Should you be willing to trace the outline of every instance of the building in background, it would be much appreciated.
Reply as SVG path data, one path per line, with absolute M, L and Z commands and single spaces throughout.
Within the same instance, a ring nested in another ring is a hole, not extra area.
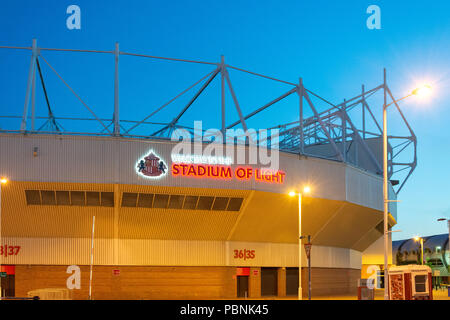
M 430 266 L 432 270 L 434 284 L 438 285 L 442 283 L 450 283 L 450 277 L 449 270 L 450 263 L 449 240 L 449 234 L 440 234 L 426 237 L 423 237 L 423 254 L 424 264 Z M 420 264 L 421 262 L 421 243 L 413 238 L 411 239 L 399 240 L 393 242 L 393 260 L 395 265 Z

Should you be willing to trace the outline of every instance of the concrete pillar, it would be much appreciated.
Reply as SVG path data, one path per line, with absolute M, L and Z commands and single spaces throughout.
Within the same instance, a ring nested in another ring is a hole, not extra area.
M 280 267 L 282 268 L 278 268 L 277 273 L 277 296 L 280 297 L 285 297 L 286 295 L 286 268 L 284 267 Z
M 249 284 L 249 298 L 260 298 L 261 296 L 261 268 L 259 267 L 251 267 L 250 269 Z

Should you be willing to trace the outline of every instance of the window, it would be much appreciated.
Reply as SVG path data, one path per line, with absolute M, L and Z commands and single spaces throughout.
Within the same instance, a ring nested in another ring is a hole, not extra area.
M 415 293 L 425 293 L 427 292 L 426 287 L 426 275 L 416 275 L 415 278 Z
M 55 191 L 41 191 L 42 206 L 43 205 L 56 205 Z
M 86 204 L 89 206 L 100 206 L 100 193 L 98 192 L 86 192 Z
M 40 192 L 37 190 L 25 190 L 25 194 L 27 203 L 27 205 L 40 205 L 41 203 L 40 196 Z
M 56 204 L 59 205 L 70 205 L 70 200 L 69 191 L 56 191 Z
M 212 195 L 207 196 L 166 194 L 153 194 L 130 192 L 123 192 L 119 203 L 122 207 L 157 208 L 166 209 L 219 211 L 240 212 L 244 198 L 216 197 Z M 70 206 L 91 206 L 114 207 L 115 203 L 115 196 L 114 192 L 87 191 L 41 190 L 25 190 L 26 205 Z
M 205 196 L 201 196 L 199 199 L 197 206 L 197 210 L 210 210 L 213 202 L 214 201 L 214 197 Z
M 155 194 L 154 202 L 153 204 L 153 208 L 167 208 L 168 201 L 169 199 L 169 195 L 161 194 Z
M 72 191 L 70 192 L 71 198 L 71 204 L 74 206 L 84 206 L 85 204 L 85 192 L 83 191 Z
M 243 201 L 243 198 L 230 198 L 230 200 L 228 206 L 227 211 L 240 211 L 241 206 Z
M 138 194 L 136 193 L 123 193 L 122 200 L 122 207 L 136 207 L 136 205 Z
M 168 208 L 175 209 L 181 209 L 183 205 L 183 203 L 185 196 L 179 195 L 171 195 L 170 198 L 169 204 Z
M 186 196 L 184 204 L 183 209 L 188 209 L 195 210 L 197 204 L 198 198 L 198 196 Z
M 151 208 L 152 208 L 153 204 L 153 200 L 154 196 L 153 194 L 140 194 L 139 196 L 138 203 L 138 207 Z
M 228 203 L 229 198 L 223 197 L 216 197 L 214 202 L 212 210 L 219 210 L 223 211 L 226 210 Z
M 101 192 L 101 206 L 110 207 L 114 207 L 114 193 L 112 192 Z

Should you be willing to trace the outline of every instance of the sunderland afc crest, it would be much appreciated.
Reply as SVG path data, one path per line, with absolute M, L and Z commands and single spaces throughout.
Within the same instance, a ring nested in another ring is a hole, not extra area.
M 164 161 L 159 157 L 152 151 L 148 155 L 138 161 L 136 171 L 137 169 L 137 173 L 143 176 L 151 178 L 157 178 L 161 177 L 165 175 L 167 171 L 167 167 Z

